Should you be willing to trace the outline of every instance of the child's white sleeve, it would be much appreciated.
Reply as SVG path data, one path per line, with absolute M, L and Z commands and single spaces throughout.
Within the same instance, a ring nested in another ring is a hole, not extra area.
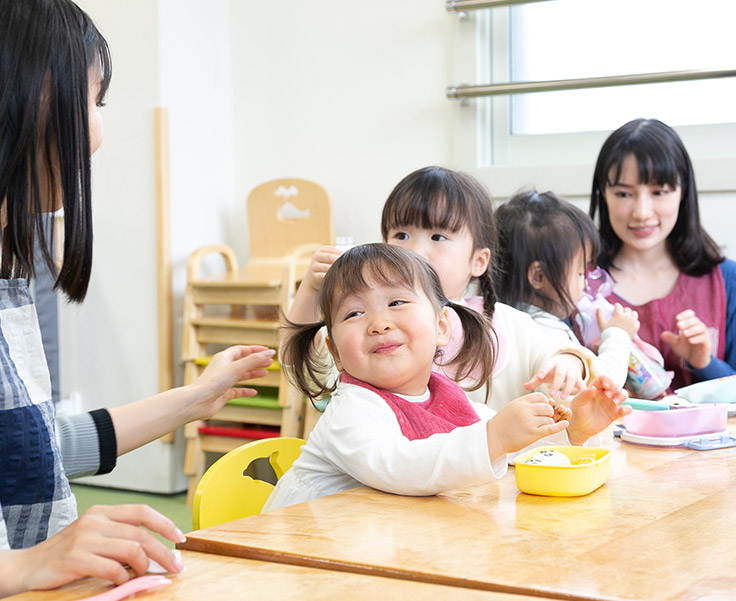
M 598 372 L 610 378 L 616 386 L 623 387 L 626 381 L 628 372 L 631 342 L 631 338 L 626 331 L 618 327 L 610 327 L 604 329 L 601 334 L 601 343 L 598 349 L 597 362 L 597 368 Z
M 488 454 L 486 424 L 490 416 L 486 410 L 480 421 L 469 426 L 459 427 L 448 433 L 435 434 L 425 439 L 409 440 L 402 434 L 394 413 L 382 399 L 370 391 L 356 387 L 351 387 L 349 398 L 344 395 L 333 396 L 330 405 L 329 432 L 325 432 L 323 452 L 326 459 L 340 470 L 364 484 L 390 493 L 419 496 L 428 495 L 481 483 L 502 476 L 506 470 L 505 456 L 492 465 Z
M 568 354 L 576 357 L 583 363 L 583 369 L 581 377 L 586 386 L 590 384 L 594 378 L 597 358 L 593 352 L 581 345 L 570 344 L 570 345 L 562 348 L 558 350 L 557 355 L 562 354 Z

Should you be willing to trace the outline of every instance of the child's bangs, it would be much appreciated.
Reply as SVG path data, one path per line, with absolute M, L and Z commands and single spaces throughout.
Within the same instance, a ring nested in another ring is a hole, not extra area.
M 405 286 L 409 288 L 414 288 L 416 276 L 410 263 L 391 261 L 388 257 L 374 256 L 371 261 L 359 262 L 346 266 L 341 271 L 339 280 L 335 282 L 335 293 L 341 297 L 348 294 L 359 293 L 375 285 L 388 286 Z
M 457 201 L 450 206 L 447 194 L 436 196 L 436 192 L 429 191 L 425 194 L 417 193 L 407 193 L 391 205 L 386 207 L 383 224 L 386 230 L 399 229 L 409 225 L 429 230 L 434 229 L 457 232 L 465 225 L 464 211 L 460 210 Z

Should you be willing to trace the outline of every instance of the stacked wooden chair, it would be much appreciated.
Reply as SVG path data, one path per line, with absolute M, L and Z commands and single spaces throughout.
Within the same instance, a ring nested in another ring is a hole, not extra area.
M 249 237 L 249 258 L 241 269 L 231 248 L 221 245 L 203 247 L 192 253 L 187 263 L 187 286 L 184 299 L 182 348 L 185 384 L 192 382 L 202 370 L 212 353 L 233 344 L 255 344 L 277 349 L 279 342 L 278 331 L 280 312 L 287 312 L 299 282 L 305 273 L 313 251 L 322 246 L 334 243 L 331 204 L 328 194 L 320 185 L 304 179 L 278 179 L 261 184 L 252 191 L 246 201 Z M 241 383 L 260 391 L 256 397 L 236 399 L 227 403 L 211 420 L 189 424 L 184 428 L 187 441 L 185 472 L 189 477 L 189 504 L 205 468 L 206 453 L 226 453 L 248 441 L 277 436 L 297 437 L 302 434 L 304 400 L 289 384 L 281 367 L 276 362 L 266 377 Z M 202 266 L 212 255 L 222 257 L 225 272 L 216 276 L 201 276 Z

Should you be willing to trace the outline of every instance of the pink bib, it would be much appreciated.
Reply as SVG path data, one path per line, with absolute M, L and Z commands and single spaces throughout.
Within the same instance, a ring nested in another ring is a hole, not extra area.
M 376 388 L 343 372 L 339 375 L 341 382 L 360 386 L 374 392 L 384 399 L 395 414 L 403 435 L 410 440 L 425 439 L 434 434 L 450 432 L 457 427 L 470 425 L 479 421 L 478 416 L 464 392 L 456 383 L 445 376 L 433 371 L 428 384 L 430 394 L 426 401 L 412 402 L 390 392 Z

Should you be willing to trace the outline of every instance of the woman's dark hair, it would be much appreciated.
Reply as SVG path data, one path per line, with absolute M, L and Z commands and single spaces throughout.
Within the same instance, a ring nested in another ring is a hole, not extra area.
M 495 210 L 499 239 L 497 290 L 502 301 L 523 310 L 526 305 L 536 305 L 551 313 L 564 312 L 565 316 L 572 315 L 576 309 L 576 299 L 571 298 L 567 289 L 568 276 L 575 255 L 582 247 L 586 266 L 596 260 L 600 247 L 599 235 L 591 218 L 581 209 L 550 192 L 539 193 L 533 189 L 519 193 Z M 528 278 L 528 268 L 536 261 L 554 291 L 554 298 L 533 287 Z
M 682 198 L 676 223 L 666 242 L 668 252 L 680 270 L 688 275 L 697 276 L 707 273 L 724 260 L 719 247 L 704 230 L 700 222 L 697 192 L 692 163 L 681 139 L 671 127 L 656 119 L 637 119 L 627 123 L 612 133 L 602 146 L 595 167 L 589 213 L 593 219 L 599 213 L 599 229 L 602 241 L 602 250 L 599 263 L 604 269 L 610 269 L 622 243 L 612 228 L 605 198 L 606 187 L 617 185 L 620 179 L 623 161 L 631 155 L 636 159 L 640 184 L 681 186 Z
M 101 84 L 97 102 L 102 104 L 111 76 L 111 60 L 107 44 L 87 14 L 69 0 L 0 0 L 0 213 L 7 219 L 2 235 L 2 260 L 0 264 L 0 278 L 34 277 L 34 245 L 37 240 L 45 262 L 56 277 L 56 284 L 72 301 L 81 301 L 86 293 L 92 265 L 92 232 L 88 95 L 90 69 L 99 69 Z M 50 250 L 53 246 L 53 234 L 46 231 L 44 213 L 59 206 L 64 209 L 64 239 L 63 264 L 58 273 Z
M 444 365 L 457 365 L 455 378 L 459 381 L 478 373 L 478 383 L 470 389 L 478 389 L 490 379 L 495 359 L 495 345 L 490 324 L 483 315 L 470 308 L 450 302 L 445 296 L 435 271 L 427 261 L 412 251 L 383 243 L 373 243 L 353 247 L 340 256 L 328 270 L 321 287 L 318 299 L 322 321 L 310 324 L 298 324 L 285 320 L 285 336 L 281 351 L 282 364 L 289 366 L 287 372 L 294 385 L 312 400 L 334 390 L 336 383 L 327 383 L 328 365 L 321 364 L 314 350 L 314 338 L 324 325 L 327 329 L 327 334 L 331 339 L 334 314 L 340 299 L 346 295 L 363 291 L 374 283 L 390 286 L 400 285 L 423 291 L 438 312 L 445 306 L 451 307 L 459 317 L 465 339 L 457 355 Z
M 455 232 L 466 226 L 472 235 L 474 249 L 489 248 L 490 258 L 486 271 L 477 279 L 484 302 L 484 312 L 488 318 L 492 317 L 497 299 L 493 283 L 496 249 L 496 237 L 492 201 L 484 187 L 471 175 L 436 166 L 429 166 L 413 172 L 401 180 L 389 195 L 383 207 L 381 226 L 383 240 L 387 242 L 389 231 L 410 225 L 427 229 L 437 229 Z

